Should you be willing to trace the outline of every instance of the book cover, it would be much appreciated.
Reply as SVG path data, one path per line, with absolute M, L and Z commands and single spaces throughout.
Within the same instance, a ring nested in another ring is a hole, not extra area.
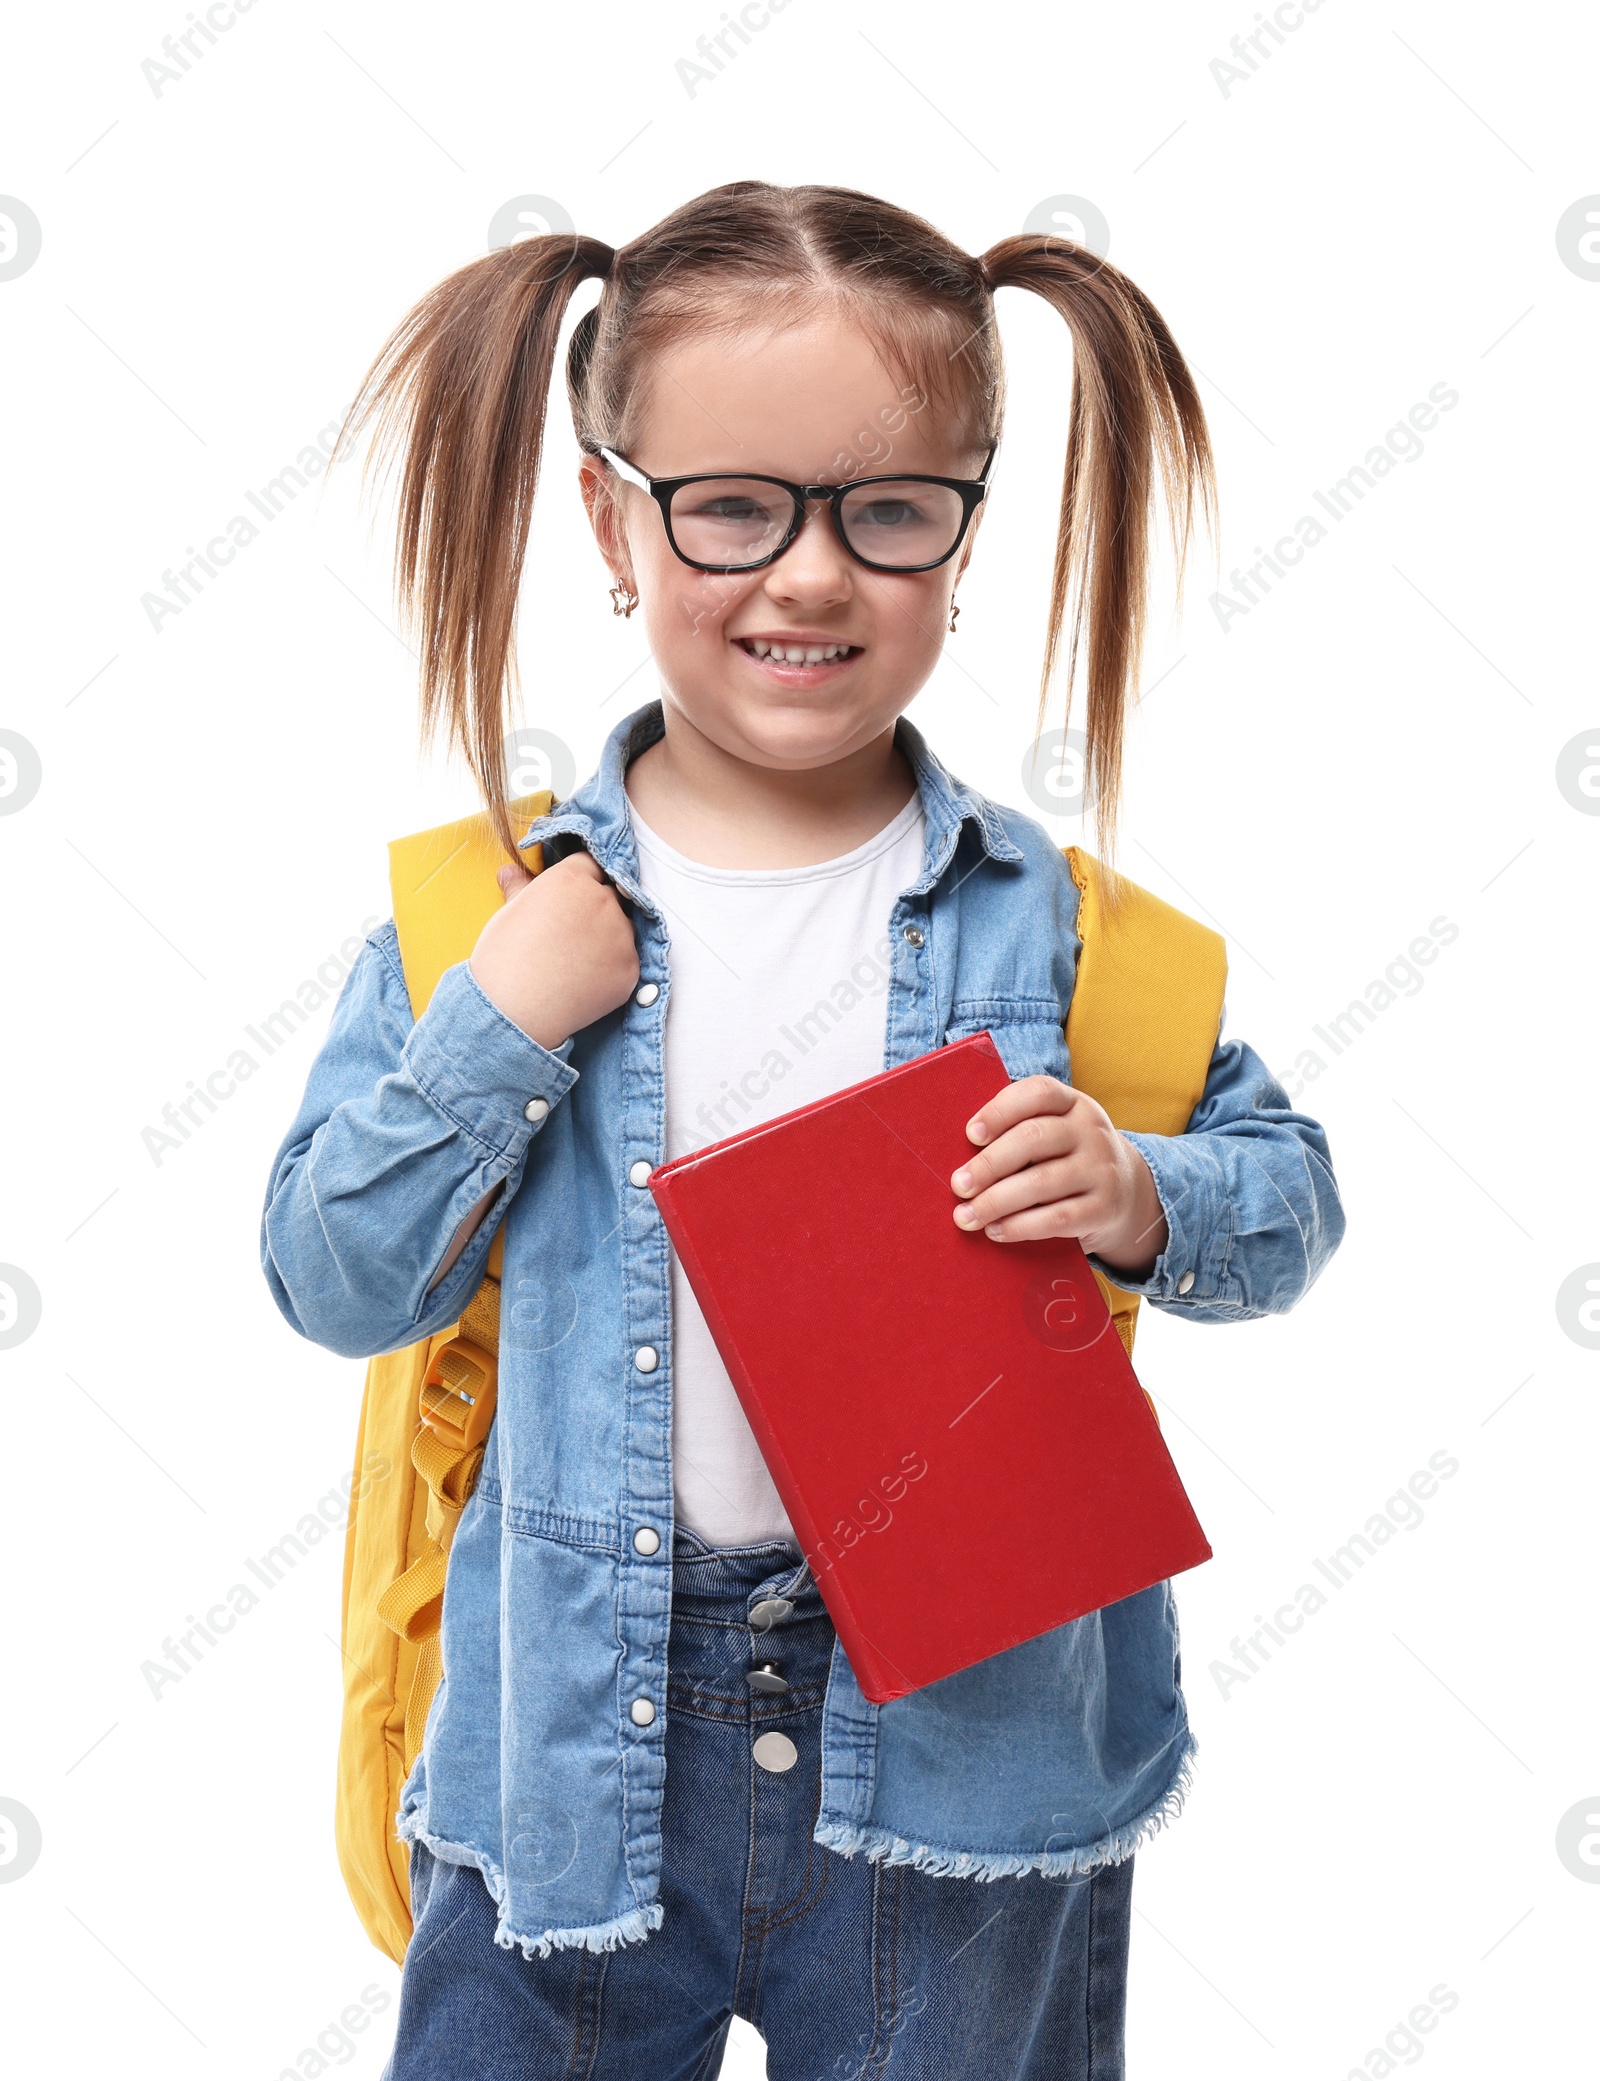
M 964 1124 L 1008 1079 L 991 1035 L 982 1032 L 658 1167 L 649 1184 L 866 1698 L 881 1704 L 1201 1563 L 1212 1554 L 1081 1248 L 1073 1238 L 1006 1244 L 956 1228 L 951 1174 L 973 1151 Z

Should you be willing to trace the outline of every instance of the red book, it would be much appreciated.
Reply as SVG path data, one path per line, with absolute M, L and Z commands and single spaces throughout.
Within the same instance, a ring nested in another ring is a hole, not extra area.
M 951 1173 L 974 1152 L 964 1125 L 1008 1080 L 991 1035 L 982 1032 L 658 1167 L 649 1183 L 865 1697 L 882 1704 L 1196 1565 L 1212 1555 L 1080 1246 L 1074 1239 L 1003 1243 L 956 1228 Z

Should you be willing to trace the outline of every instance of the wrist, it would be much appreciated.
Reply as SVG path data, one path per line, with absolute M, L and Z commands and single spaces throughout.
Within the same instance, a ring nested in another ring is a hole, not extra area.
M 570 1038 L 572 1027 L 551 1016 L 551 1006 L 546 1002 L 535 1004 L 528 1002 L 525 991 L 507 985 L 496 973 L 494 962 L 481 965 L 476 954 L 468 962 L 470 974 L 484 995 L 503 1015 L 540 1046 L 554 1052 Z
M 1130 1143 L 1124 1142 L 1133 1171 L 1131 1201 L 1123 1220 L 1093 1246 L 1095 1255 L 1108 1267 L 1140 1282 L 1150 1278 L 1169 1241 L 1169 1229 L 1152 1173 L 1141 1152 Z
M 547 1017 L 529 1010 L 523 1018 L 508 1013 L 528 1036 L 550 1052 L 556 1052 L 570 1039 L 574 1028 L 560 1023 L 552 1023 Z

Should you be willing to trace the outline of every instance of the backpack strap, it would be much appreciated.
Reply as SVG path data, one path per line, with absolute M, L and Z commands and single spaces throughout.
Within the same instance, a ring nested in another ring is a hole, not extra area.
M 1078 931 L 1081 947 L 1066 1029 L 1073 1085 L 1097 1100 L 1121 1131 L 1181 1135 L 1203 1092 L 1220 1025 L 1228 969 L 1224 937 L 1120 876 L 1121 912 L 1115 924 L 1108 923 L 1103 904 L 1103 870 L 1097 858 L 1077 846 L 1062 849 L 1080 896 Z M 1096 1272 L 1097 1280 L 1130 1357 L 1139 1296 L 1116 1287 Z
M 458 1520 L 476 1484 L 496 1406 L 503 1230 L 493 1240 L 482 1282 L 456 1325 L 431 1340 L 421 1383 L 410 1461 L 426 1492 L 424 1539 L 414 1561 L 388 1586 L 377 1606 L 384 1625 L 419 1648 L 404 1721 L 406 1770 L 418 1753 L 441 1671 L 439 1634 L 448 1554 Z M 390 843 L 391 892 L 402 963 L 414 1017 L 421 1017 L 445 971 L 469 957 L 480 932 L 504 901 L 496 876 L 505 856 L 486 814 L 480 813 Z M 525 825 L 554 806 L 554 794 L 547 789 L 510 803 L 512 819 Z M 542 869 L 542 846 L 522 855 L 532 873 Z
M 499 867 L 508 864 L 487 815 L 483 812 L 395 840 L 389 846 L 391 892 L 403 966 L 414 1017 L 420 1018 L 445 970 L 469 957 L 479 934 L 504 900 L 496 878 Z M 508 805 L 514 823 L 527 825 L 553 807 L 554 794 L 548 790 L 520 797 Z M 542 867 L 542 847 L 533 847 L 521 856 L 533 873 Z
M 504 902 L 497 880 L 498 869 L 507 863 L 486 813 L 479 813 L 392 841 L 389 846 L 391 896 L 403 969 L 414 1018 L 421 1018 L 444 972 L 470 956 L 479 933 Z M 555 795 L 547 789 L 512 800 L 507 806 L 514 823 L 529 824 L 553 808 Z M 496 1234 L 487 1268 L 498 1282 L 503 1263 L 503 1234 Z M 535 845 L 521 854 L 524 865 L 535 874 L 543 867 L 543 847 Z

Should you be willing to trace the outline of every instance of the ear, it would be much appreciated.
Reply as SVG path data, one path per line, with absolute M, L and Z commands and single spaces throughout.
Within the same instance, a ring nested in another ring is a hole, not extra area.
M 636 591 L 624 522 L 615 494 L 612 477 L 602 458 L 585 453 L 579 463 L 580 492 L 602 556 L 618 581 Z

